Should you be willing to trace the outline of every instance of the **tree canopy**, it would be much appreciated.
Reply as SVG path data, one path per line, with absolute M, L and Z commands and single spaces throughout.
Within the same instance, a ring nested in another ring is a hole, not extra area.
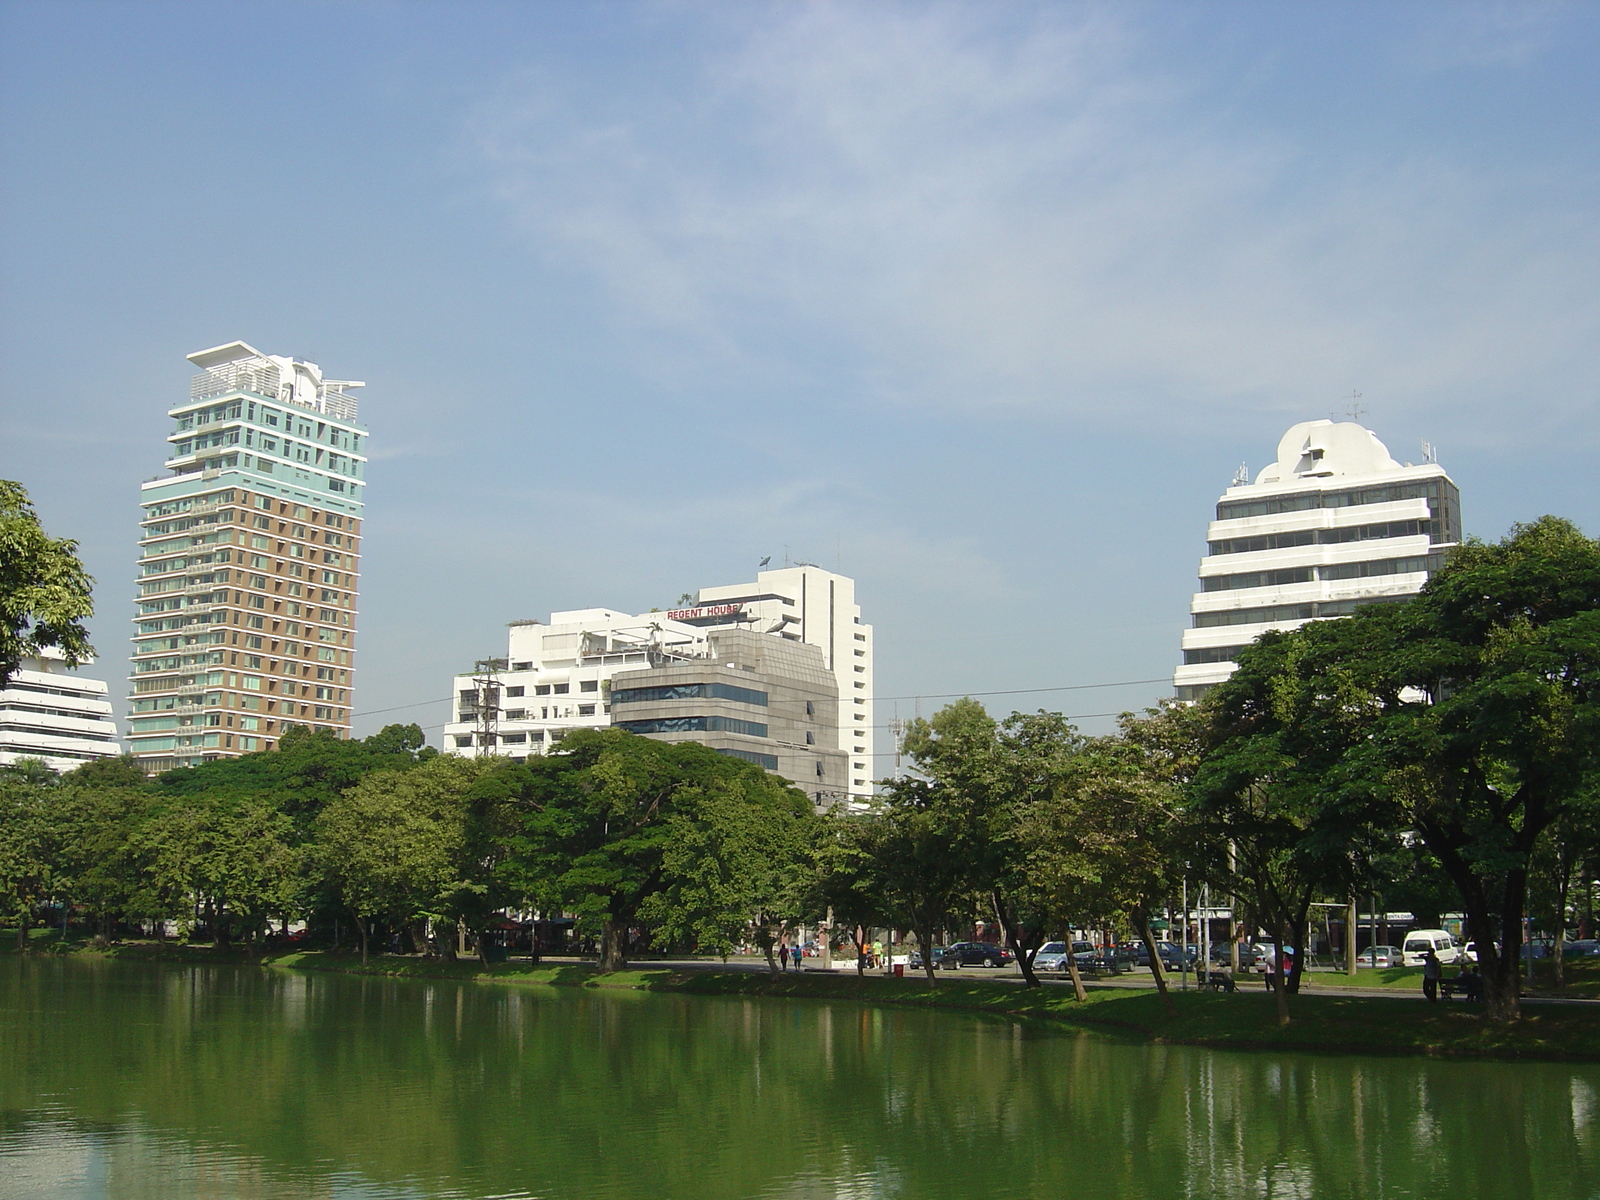
M 18 483 L 0 478 L 0 687 L 16 673 L 22 659 L 52 648 L 61 654 L 69 666 L 77 666 L 94 654 L 83 622 L 92 615 L 91 580 L 78 560 L 76 540 L 51 538 L 44 530 L 25 489 Z

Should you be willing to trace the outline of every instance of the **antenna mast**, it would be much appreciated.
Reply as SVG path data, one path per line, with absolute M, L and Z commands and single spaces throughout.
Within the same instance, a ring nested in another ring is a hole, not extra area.
M 475 705 L 475 756 L 498 754 L 498 728 L 500 708 L 500 683 L 497 673 L 508 669 L 508 660 L 501 658 L 490 658 L 476 661 L 474 671 Z

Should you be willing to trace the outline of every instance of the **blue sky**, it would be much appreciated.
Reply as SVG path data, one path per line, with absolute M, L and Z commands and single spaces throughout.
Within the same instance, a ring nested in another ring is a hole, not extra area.
M 386 709 L 446 697 L 451 673 L 504 646 L 504 622 L 570 607 L 668 605 L 693 587 L 744 580 L 763 555 L 811 559 L 852 574 L 878 638 L 878 692 L 891 698 L 1167 678 L 1174 664 L 1210 506 L 1242 460 L 1259 469 L 1291 422 L 1343 413 L 1352 390 L 1396 458 L 1417 460 L 1425 437 L 1461 486 L 1468 531 L 1496 539 L 1514 522 L 1554 511 L 1600 533 L 1600 214 L 1600 8 L 1592 4 L 1137 4 L 53 3 L 0 3 L 0 471 L 27 484 L 53 533 L 79 538 L 96 579 L 102 676 L 120 677 L 131 608 L 137 482 L 158 473 L 168 406 L 186 393 L 189 351 L 237 338 L 369 382 L 362 405 L 372 438 L 358 709 Z M 1151 683 L 991 700 L 1082 715 L 1091 732 L 1167 691 Z M 443 703 L 361 718 L 358 733 L 395 718 L 442 723 Z

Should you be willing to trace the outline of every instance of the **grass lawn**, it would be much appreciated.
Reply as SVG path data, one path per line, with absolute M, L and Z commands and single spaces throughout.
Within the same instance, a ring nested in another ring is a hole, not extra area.
M 1171 996 L 1176 1015 L 1169 1015 L 1155 990 L 1091 986 L 1087 1002 L 1076 1002 L 1069 987 L 1030 989 L 962 975 L 944 976 L 931 988 L 922 977 L 901 979 L 816 972 L 802 974 L 712 970 L 676 971 L 644 963 L 604 976 L 589 963 L 516 961 L 484 967 L 474 959 L 454 962 L 399 956 L 375 956 L 364 966 L 356 955 L 310 950 L 265 955 L 167 943 L 128 943 L 102 951 L 78 948 L 77 953 L 134 961 L 241 965 L 404 978 L 448 979 L 515 986 L 603 987 L 710 995 L 826 999 L 950 1009 L 1046 1019 L 1148 1041 L 1243 1049 L 1600 1061 L 1600 1005 L 1530 1007 L 1516 1026 L 1498 1027 L 1484 1020 L 1481 1007 L 1455 1003 L 1424 1005 L 1411 998 L 1304 994 L 1290 998 L 1291 1024 L 1279 1028 L 1271 994 L 1246 987 L 1231 995 L 1174 991 Z M 1415 969 L 1398 968 L 1384 986 L 1419 988 Z M 1600 979 L 1600 964 L 1586 964 L 1574 989 Z M 1392 973 L 1363 971 L 1357 982 L 1371 987 L 1370 978 Z M 1346 978 L 1318 975 L 1318 983 Z

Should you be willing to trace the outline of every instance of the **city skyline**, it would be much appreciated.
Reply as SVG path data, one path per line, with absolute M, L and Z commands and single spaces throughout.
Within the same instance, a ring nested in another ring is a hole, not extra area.
M 1288 424 L 1355 413 L 1403 460 L 1433 441 L 1465 495 L 1464 531 L 1491 539 L 1548 511 L 1600 529 L 1592 346 L 1600 341 L 1600 235 L 1591 206 L 1594 12 L 1562 5 L 1510 14 L 1421 4 L 1352 25 L 1330 12 L 1140 7 L 474 8 L 16 6 L 3 12 L 6 222 L 0 473 L 26 484 L 53 534 L 78 538 L 97 587 L 95 676 L 116 681 L 134 580 L 129 497 L 150 472 L 149 437 L 185 376 L 179 354 L 239 337 L 363 376 L 385 436 L 369 471 L 384 500 L 368 516 L 358 733 L 416 718 L 436 744 L 447 706 L 438 681 L 501 646 L 505 620 L 605 601 L 634 613 L 670 605 L 700 580 L 747 578 L 762 558 L 814 561 L 853 577 L 876 626 L 877 726 L 961 694 L 1145 680 L 1124 688 L 984 697 L 992 709 L 1059 708 L 1092 732 L 1169 692 L 1209 508 L 1243 459 L 1258 470 Z M 317 88 L 240 86 L 212 65 L 293 34 Z

